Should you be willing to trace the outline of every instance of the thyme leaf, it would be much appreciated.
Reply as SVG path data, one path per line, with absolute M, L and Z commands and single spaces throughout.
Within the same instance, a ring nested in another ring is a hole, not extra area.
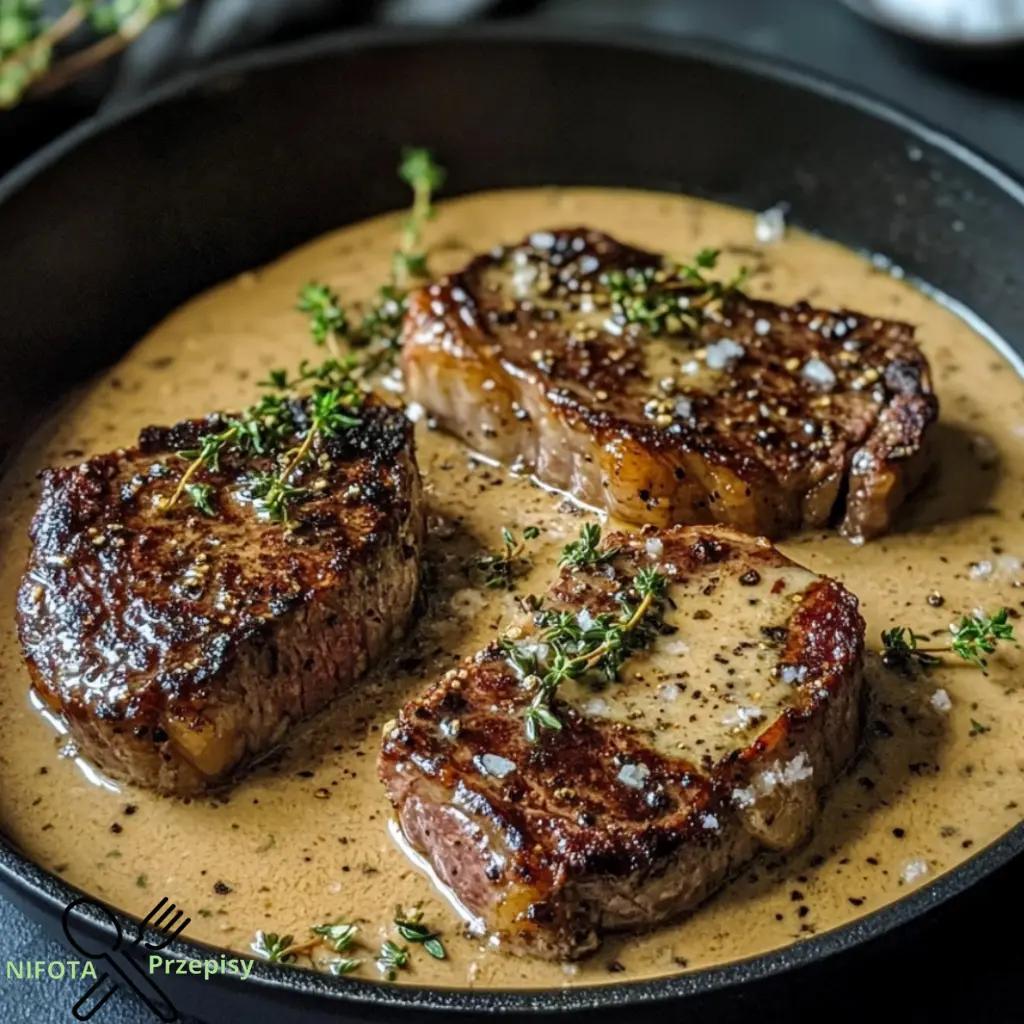
M 539 529 L 535 527 L 528 527 L 523 531 L 521 539 L 516 537 L 511 529 L 503 527 L 501 532 L 503 545 L 500 551 L 478 557 L 473 567 L 481 577 L 483 585 L 489 588 L 514 589 L 514 576 L 529 565 L 529 561 L 523 557 L 526 542 L 536 539 L 539 535 Z
M 355 924 L 339 922 L 332 924 L 326 924 L 314 927 L 311 929 L 314 934 L 322 939 L 324 944 L 330 947 L 334 952 L 341 953 L 347 950 L 354 941 L 358 928 Z
M 292 944 L 293 935 L 281 935 L 271 932 L 257 931 L 250 947 L 253 952 L 267 960 L 273 962 L 288 963 L 294 961 L 295 957 L 289 950 Z
M 329 969 L 331 973 L 337 976 L 341 976 L 346 975 L 357 969 L 361 965 L 362 960 L 358 958 L 341 957 L 330 962 Z
M 185 492 L 191 501 L 194 507 L 207 516 L 216 517 L 216 511 L 212 504 L 213 489 L 211 485 L 203 483 L 191 483 L 185 485 Z
M 882 632 L 883 662 L 888 668 L 910 675 L 916 665 L 927 668 L 942 663 L 941 655 L 948 650 L 965 660 L 976 665 L 987 675 L 987 656 L 993 653 L 1001 641 L 1016 642 L 1013 625 L 1009 620 L 1009 608 L 1003 607 L 992 615 L 983 613 L 973 616 L 962 616 L 958 624 L 951 625 L 949 647 L 919 647 L 919 641 L 928 641 L 928 637 L 903 626 L 897 626 Z
M 601 527 L 595 523 L 586 523 L 581 528 L 579 540 L 572 542 L 564 547 L 558 565 L 575 569 L 590 565 L 597 565 L 611 560 L 618 554 L 619 548 L 607 548 L 602 551 L 599 547 L 601 536 Z
M 530 742 L 536 742 L 544 730 L 559 731 L 564 725 L 552 705 L 559 688 L 566 679 L 577 679 L 592 673 L 605 683 L 618 682 L 623 665 L 634 654 L 652 643 L 660 628 L 668 582 L 665 576 L 651 568 L 640 569 L 619 595 L 621 614 L 577 615 L 571 611 L 539 610 L 533 618 L 539 630 L 537 644 L 525 646 L 506 634 L 498 641 L 507 659 L 521 677 L 524 686 L 534 694 L 523 713 L 525 734 Z M 588 523 L 562 563 L 576 568 L 595 564 L 612 555 L 599 549 L 600 528 Z M 546 651 L 542 659 L 540 649 Z
M 889 668 L 905 675 L 912 675 L 915 664 L 925 667 L 941 663 L 941 659 L 929 649 L 919 647 L 919 642 L 930 640 L 926 635 L 916 633 L 906 627 L 898 626 L 882 632 L 881 636 L 883 647 L 883 663 Z
M 638 324 L 653 336 L 668 335 L 675 336 L 696 334 L 714 310 L 719 309 L 725 300 L 737 292 L 748 274 L 744 268 L 725 282 L 708 277 L 705 271 L 716 269 L 719 253 L 716 249 L 701 249 L 690 264 L 635 267 L 606 271 L 599 281 L 607 289 L 613 318 L 622 325 Z
M 1013 626 L 1008 620 L 1009 612 L 1008 608 L 1002 607 L 993 616 L 983 615 L 979 618 L 963 616 L 957 626 L 951 628 L 950 646 L 953 652 L 963 659 L 976 664 L 986 675 L 988 662 L 986 656 L 994 652 L 1000 641 L 1015 641 Z
M 394 981 L 397 976 L 397 971 L 408 966 L 410 955 L 407 947 L 401 947 L 389 939 L 384 939 L 375 965 L 387 981 Z
M 399 909 L 394 920 L 394 925 L 400 936 L 408 942 L 422 944 L 425 951 L 435 959 L 445 959 L 447 954 L 438 933 L 422 922 L 422 911 L 417 908 L 405 914 Z

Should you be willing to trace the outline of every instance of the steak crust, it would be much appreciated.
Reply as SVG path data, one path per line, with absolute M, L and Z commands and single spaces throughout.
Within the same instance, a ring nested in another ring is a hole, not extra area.
M 405 324 L 403 364 L 408 396 L 471 447 L 632 523 L 657 525 L 719 523 L 770 537 L 836 523 L 853 539 L 871 538 L 888 530 L 894 512 L 922 475 L 926 434 L 938 415 L 928 364 L 915 342 L 913 326 L 846 311 L 821 311 L 803 303 L 787 307 L 733 293 L 707 319 L 696 338 L 654 343 L 646 327 L 611 318 L 606 273 L 663 268 L 662 256 L 625 245 L 600 232 L 579 228 L 533 234 L 519 244 L 476 257 L 464 270 L 412 294 Z
M 709 617 L 709 602 L 738 599 L 772 609 L 770 623 L 731 650 L 723 665 L 747 665 L 746 688 L 770 711 L 743 725 L 742 709 L 728 702 L 745 669 L 733 667 L 710 705 L 715 724 L 695 737 L 697 710 L 711 695 L 692 690 L 648 716 L 595 710 L 585 688 L 574 695 L 563 682 L 556 709 L 564 727 L 542 731 L 534 744 L 524 734 L 522 712 L 532 698 L 497 641 L 449 672 L 386 727 L 378 769 L 407 841 L 430 862 L 439 881 L 510 951 L 552 959 L 571 959 L 595 950 L 604 931 L 654 925 L 696 906 L 763 847 L 789 851 L 807 836 L 818 813 L 820 795 L 852 756 L 861 733 L 863 625 L 856 598 L 833 580 L 816 576 L 787 559 L 768 542 L 716 527 L 677 527 L 658 533 L 648 526 L 643 534 L 611 534 L 603 543 L 621 550 L 611 565 L 561 570 L 543 607 L 593 616 L 617 608 L 616 596 L 641 569 L 655 566 L 670 579 L 669 600 L 680 638 L 692 635 L 689 625 Z M 660 670 L 641 661 L 640 670 L 606 693 L 628 695 Z M 515 625 L 527 644 L 539 636 L 530 616 Z M 715 690 L 700 673 L 692 685 Z
M 361 675 L 402 632 L 416 600 L 424 522 L 411 426 L 401 412 L 369 399 L 359 412 L 360 425 L 314 442 L 315 465 L 301 479 L 311 496 L 292 507 L 288 525 L 262 520 L 245 494 L 246 475 L 273 467 L 269 458 L 245 459 L 225 453 L 218 472 L 202 470 L 194 479 L 211 485 L 217 516 L 204 516 L 184 499 L 167 512 L 159 504 L 173 492 L 185 463 L 167 456 L 195 446 L 201 434 L 224 429 L 221 416 L 143 430 L 137 447 L 100 454 L 76 466 L 44 471 L 41 501 L 30 530 L 34 545 L 18 597 L 19 632 L 33 683 L 49 705 L 63 713 L 79 750 L 113 778 L 183 796 L 226 782 L 241 768 L 279 743 L 293 724 L 317 712 Z

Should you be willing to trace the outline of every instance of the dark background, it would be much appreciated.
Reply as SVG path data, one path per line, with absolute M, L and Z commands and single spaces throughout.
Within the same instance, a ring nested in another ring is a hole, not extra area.
M 660 34 L 683 34 L 721 40 L 821 72 L 866 89 L 960 137 L 1024 176 L 1024 52 L 935 51 L 906 42 L 858 19 L 835 0 L 471 0 L 193 0 L 187 7 L 154 26 L 117 62 L 65 93 L 0 114 L 0 173 L 74 123 L 135 97 L 156 82 L 229 53 L 325 30 L 370 23 L 433 22 L 488 17 L 529 17 L 540 21 L 599 26 L 632 25 Z M 1012 865 L 919 924 L 861 950 L 727 996 L 669 1011 L 673 1017 L 727 1024 L 741 1019 L 863 1021 L 865 1017 L 909 1022 L 1004 1022 L 1024 1020 L 1019 922 L 1024 908 L 1024 864 Z M 0 973 L 0 1022 L 68 1022 L 80 987 L 70 982 L 8 980 Z M 67 953 L 12 907 L 0 901 L 0 967 L 8 960 L 64 959 Z M 152 1015 L 119 991 L 95 1018 L 105 1024 L 149 1024 Z

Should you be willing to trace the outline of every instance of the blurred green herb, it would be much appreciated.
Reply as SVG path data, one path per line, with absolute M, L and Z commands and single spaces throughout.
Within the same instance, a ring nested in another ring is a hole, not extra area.
M 42 0 L 0 0 L 0 109 L 16 106 L 30 90 L 37 93 L 50 92 L 62 87 L 114 55 L 139 36 L 158 18 L 182 6 L 188 0 L 73 0 L 59 17 L 51 21 L 44 16 Z M 84 48 L 63 57 L 57 55 L 57 49 L 86 24 L 101 38 Z
M 501 550 L 477 558 L 474 567 L 479 575 L 484 586 L 495 589 L 499 588 L 512 589 L 514 577 L 522 570 L 529 566 L 529 560 L 523 557 L 526 542 L 536 539 L 540 531 L 535 527 L 527 527 L 519 539 L 510 528 L 503 527 L 501 531 L 503 545 Z

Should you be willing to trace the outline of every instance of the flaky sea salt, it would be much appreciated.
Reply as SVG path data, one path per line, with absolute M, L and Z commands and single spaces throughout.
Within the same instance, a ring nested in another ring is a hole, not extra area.
M 807 666 L 803 665 L 782 665 L 779 669 L 779 678 L 783 683 L 792 684 L 798 684 L 803 682 L 807 676 L 808 670 Z
M 503 778 L 510 774 L 516 770 L 516 764 L 512 761 L 499 755 L 488 753 L 480 756 L 480 763 L 485 773 L 497 778 Z
M 901 880 L 906 884 L 911 884 L 926 876 L 930 871 L 930 867 L 927 861 L 920 859 L 915 859 L 904 864 L 901 873 Z
M 930 696 L 930 703 L 933 708 L 941 713 L 948 713 L 952 707 L 952 702 L 950 697 L 945 689 L 938 689 Z
M 753 789 L 745 788 L 736 788 L 732 794 L 732 800 L 735 805 L 740 808 L 748 808 L 754 805 L 755 801 L 755 795 Z
M 646 553 L 652 558 L 659 559 L 664 550 L 664 546 L 663 541 L 657 536 L 647 538 L 644 545 Z
M 740 706 L 730 709 L 721 719 L 722 724 L 728 727 L 748 728 L 764 718 L 763 710 L 757 706 L 746 707 Z
M 785 215 L 789 204 L 780 203 L 757 214 L 755 220 L 755 237 L 758 242 L 765 244 L 777 242 L 783 239 L 786 229 Z
M 795 758 L 783 765 L 777 760 L 772 766 L 761 773 L 756 780 L 756 787 L 761 792 L 770 793 L 778 786 L 790 786 L 809 778 L 813 775 L 813 767 L 809 764 L 806 752 L 800 752 Z
M 638 789 L 643 788 L 650 774 L 650 770 L 646 765 L 626 763 L 622 766 L 617 776 L 618 781 L 631 788 Z
M 831 367 L 821 359 L 815 357 L 808 360 L 804 365 L 802 371 L 803 377 L 822 389 L 831 390 L 835 386 L 837 379 L 835 374 Z
M 737 361 L 745 355 L 745 348 L 734 340 L 727 338 L 723 338 L 707 347 L 705 360 L 708 368 L 714 370 L 724 370 L 729 368 Z

